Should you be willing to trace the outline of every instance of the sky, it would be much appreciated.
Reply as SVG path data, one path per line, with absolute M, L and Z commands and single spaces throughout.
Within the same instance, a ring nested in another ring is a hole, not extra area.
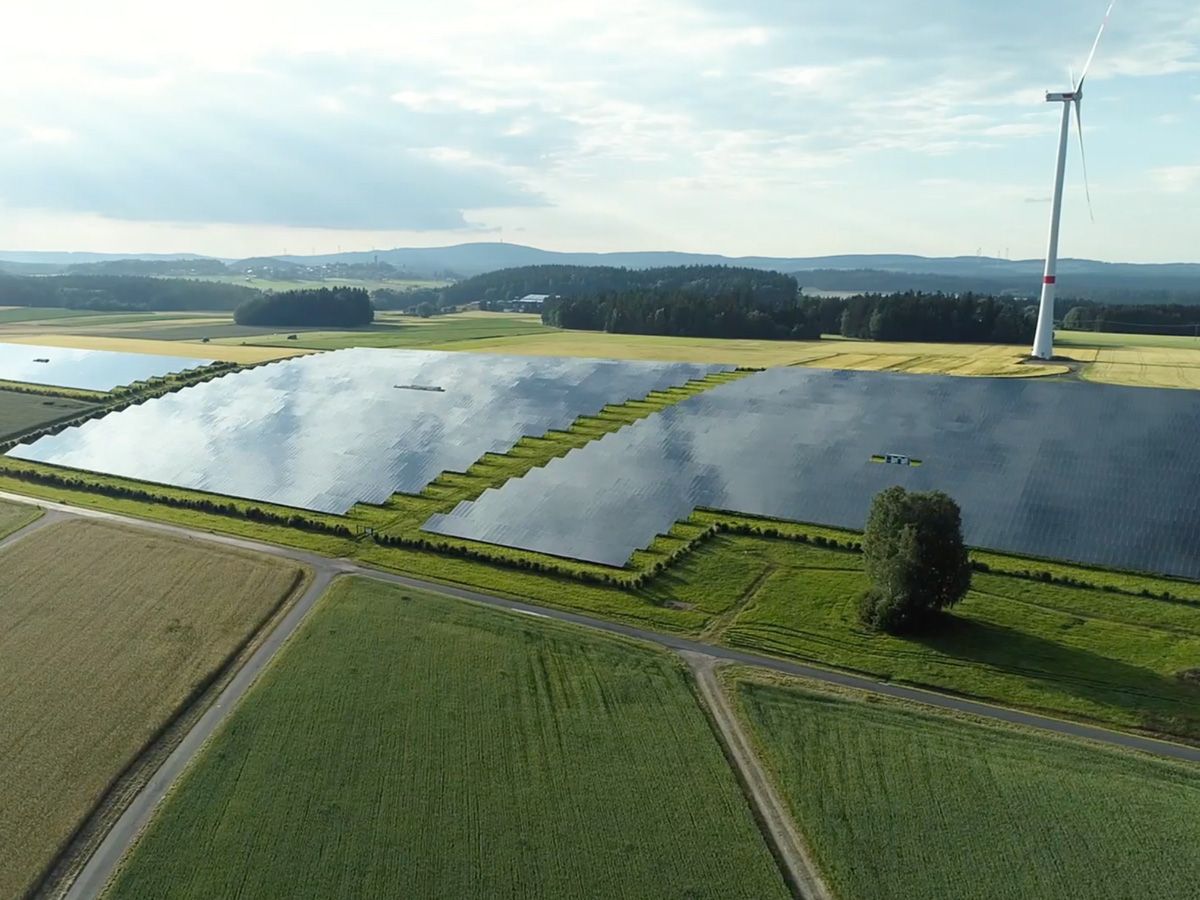
M 9 5 L 0 34 L 0 249 L 203 253 L 229 257 L 504 241 L 561 250 L 664 250 L 786 256 L 885 252 L 1037 258 L 1044 254 L 1060 108 L 1044 101 L 1045 90 L 1068 90 L 1091 45 L 1108 0 L 860 0 L 852 6 L 821 0 L 561 0 L 550 2 L 365 0 L 60 1 Z M 1088 77 L 1083 114 L 1094 222 L 1089 219 L 1076 136 L 1070 147 L 1061 254 L 1118 261 L 1200 261 L 1200 9 L 1193 0 L 1120 0 Z

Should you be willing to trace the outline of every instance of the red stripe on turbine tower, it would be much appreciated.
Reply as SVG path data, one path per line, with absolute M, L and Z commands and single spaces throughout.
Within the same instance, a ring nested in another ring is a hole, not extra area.
M 1056 276 L 1044 276 L 1044 284 L 1056 284 Z

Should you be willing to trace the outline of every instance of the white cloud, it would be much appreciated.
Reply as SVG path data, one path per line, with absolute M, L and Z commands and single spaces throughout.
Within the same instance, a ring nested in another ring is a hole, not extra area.
M 24 127 L 25 139 L 28 143 L 41 144 L 64 144 L 76 140 L 76 133 L 69 128 L 31 124 Z
M 1200 165 L 1174 165 L 1155 168 L 1149 173 L 1161 191 L 1169 193 L 1189 193 L 1200 186 Z
M 702 249 L 802 253 L 810 242 L 849 252 L 891 235 L 892 249 L 939 250 L 913 241 L 954 240 L 971 231 L 970 250 L 1028 230 L 1037 253 L 1045 224 L 1020 201 L 1043 192 L 1058 109 L 1044 102 L 1044 90 L 1066 86 L 1066 64 L 1087 51 L 1098 17 L 1097 0 L 1061 0 L 1062 29 L 1044 29 L 1044 6 L 1034 0 L 985 5 L 936 0 L 905 6 L 889 0 L 862 0 L 853 17 L 821 0 L 538 0 L 507 6 L 488 0 L 345 0 L 332 10 L 326 0 L 211 0 L 181 28 L 178 7 L 146 0 L 62 1 L 52 5 L 10 4 L 0 36 L 0 203 L 0 247 L 20 237 L 16 218 L 55 216 L 97 228 L 97 241 L 136 233 L 110 224 L 121 216 L 158 242 L 156 228 L 215 241 L 211 216 L 223 215 L 228 234 L 253 240 L 252 220 L 276 241 L 283 228 L 340 227 L 349 236 L 419 233 L 434 244 L 499 226 L 560 247 L 685 240 Z M 1162 78 L 1157 97 L 1194 95 L 1200 20 L 1189 0 L 1142 0 L 1136 14 L 1118 9 L 1097 59 L 1089 119 L 1112 135 L 1135 129 L 1146 138 L 1137 154 L 1116 141 L 1097 144 L 1092 168 L 1108 182 L 1146 184 L 1145 167 L 1159 166 L 1153 185 L 1175 189 L 1189 178 L 1168 165 L 1200 142 L 1196 120 L 1134 92 L 1138 78 Z M 1122 216 L 1113 215 L 1107 238 L 1116 247 L 1195 248 L 1195 226 L 1156 234 L 1156 225 L 1117 241 Z M 928 177 L 954 178 L 934 213 L 915 186 Z

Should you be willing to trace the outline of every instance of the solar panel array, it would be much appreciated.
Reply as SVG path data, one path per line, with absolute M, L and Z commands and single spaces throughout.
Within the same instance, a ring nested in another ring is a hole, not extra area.
M 55 347 L 25 344 L 0 343 L 0 379 L 69 388 L 106 391 L 138 381 L 193 369 L 211 364 L 213 360 L 157 355 Z
M 618 566 L 698 506 L 855 529 L 863 527 L 873 495 L 891 485 L 946 491 L 961 504 L 968 544 L 1021 554 L 1200 578 L 1200 407 L 1193 392 L 1019 379 L 981 379 L 777 368 L 716 387 L 598 440 L 427 522 L 425 530 Z
M 382 503 L 394 492 L 416 493 L 445 470 L 463 471 L 486 452 L 507 452 L 520 437 L 568 427 L 577 417 L 732 367 L 716 365 L 518 357 L 412 350 L 353 349 L 296 358 L 239 372 L 165 396 L 11 450 L 14 457 L 330 513 L 344 513 L 356 502 Z

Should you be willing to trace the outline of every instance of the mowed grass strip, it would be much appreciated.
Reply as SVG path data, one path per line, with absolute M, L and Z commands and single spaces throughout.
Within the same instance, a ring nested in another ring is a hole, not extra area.
M 73 399 L 20 391 L 11 391 L 0 388 L 0 438 L 23 433 L 39 426 L 81 415 L 94 408 L 92 404 Z
M 198 689 L 299 584 L 303 570 L 290 563 L 152 535 L 147 532 L 76 520 L 52 525 L 0 551 L 0 849 L 0 897 L 19 897 L 31 888 L 114 781 Z
M 336 583 L 172 794 L 118 875 L 108 897 L 657 897 L 768 898 L 788 894 L 679 662 L 665 653 L 549 621 L 505 613 L 357 578 Z
M 921 900 L 925 898 L 1049 900 L 1149 898 L 1191 900 L 1200 878 L 1200 769 L 1020 730 L 988 725 L 849 693 L 838 695 L 751 679 L 736 682 L 735 694 L 767 765 L 772 770 L 822 870 L 841 900 Z
M 40 508 L 29 505 L 0 501 L 0 539 L 5 538 L 41 517 L 44 513 Z

